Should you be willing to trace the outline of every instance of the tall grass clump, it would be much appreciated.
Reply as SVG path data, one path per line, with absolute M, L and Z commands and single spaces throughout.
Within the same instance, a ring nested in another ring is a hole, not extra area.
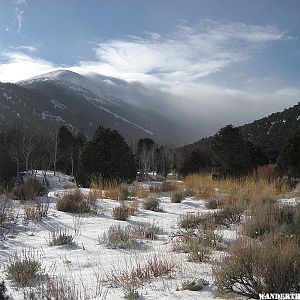
M 105 192 L 105 197 L 114 200 L 128 200 L 128 199 L 130 195 L 128 188 L 128 185 L 125 183 L 120 184 L 119 182 L 115 181 L 109 181 L 111 182 L 106 182 L 103 184 L 103 188 Z
M 115 220 L 124 221 L 126 221 L 129 217 L 130 216 L 129 211 L 129 207 L 127 205 L 123 204 L 120 204 L 122 205 L 113 208 L 112 215 Z
M 277 190 L 275 182 L 271 182 L 267 179 L 263 177 L 262 178 L 255 175 L 251 175 L 240 178 L 222 178 L 214 179 L 212 175 L 213 174 L 206 173 L 202 174 L 195 174 L 187 176 L 185 180 L 186 187 L 192 190 L 196 198 L 202 198 L 207 199 L 222 196 L 222 205 L 226 205 L 234 203 L 239 203 L 240 206 L 246 207 L 253 199 L 258 197 L 262 194 L 274 197 L 280 192 Z

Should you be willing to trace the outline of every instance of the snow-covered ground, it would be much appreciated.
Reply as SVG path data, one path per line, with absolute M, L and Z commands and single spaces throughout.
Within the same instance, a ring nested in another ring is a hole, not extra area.
M 112 216 L 112 209 L 121 204 L 117 201 L 106 199 L 99 200 L 100 213 L 77 216 L 55 210 L 55 203 L 58 196 L 74 187 L 70 177 L 60 174 L 54 177 L 52 173 L 46 173 L 50 184 L 50 190 L 48 197 L 50 204 L 48 216 L 39 221 L 22 224 L 22 203 L 15 204 L 20 213 L 15 235 L 10 235 L 0 242 L 0 259 L 2 276 L 5 280 L 5 266 L 9 258 L 16 250 L 19 254 L 25 249 L 34 249 L 41 258 L 43 269 L 52 276 L 60 276 L 71 282 L 76 282 L 79 288 L 90 294 L 90 299 L 124 299 L 124 289 L 113 287 L 103 281 L 108 275 L 130 267 L 138 263 L 142 264 L 150 257 L 156 255 L 169 261 L 175 265 L 175 271 L 167 278 L 155 278 L 137 289 L 142 299 L 199 299 L 203 300 L 214 299 L 218 296 L 213 283 L 211 263 L 198 263 L 188 262 L 187 254 L 172 252 L 172 234 L 178 229 L 177 220 L 180 214 L 186 213 L 203 212 L 205 208 L 205 201 L 187 198 L 180 203 L 171 203 L 170 198 L 167 194 L 159 198 L 163 211 L 159 212 L 148 211 L 143 209 L 140 200 L 137 214 L 125 222 L 114 220 Z M 130 224 L 135 224 L 141 222 L 153 222 L 163 228 L 165 233 L 159 236 L 157 240 L 142 240 L 140 246 L 135 249 L 114 250 L 106 248 L 99 240 L 112 224 L 119 224 L 123 226 Z M 71 234 L 76 229 L 80 231 L 75 244 L 49 247 L 49 235 L 51 231 L 58 228 L 68 228 Z M 201 278 L 206 280 L 211 284 L 200 291 L 180 290 L 182 283 Z M 24 299 L 21 289 L 17 289 L 10 281 L 6 279 L 9 292 L 14 299 Z M 233 227 L 222 231 L 225 240 L 232 241 L 236 238 L 236 231 Z M 101 278 L 102 294 L 95 297 L 96 287 Z M 159 185 L 158 182 L 147 182 L 144 186 Z M 223 253 L 215 252 L 212 258 L 216 258 Z M 37 176 L 43 179 L 43 172 L 39 172 Z M 89 192 L 86 188 L 82 192 Z

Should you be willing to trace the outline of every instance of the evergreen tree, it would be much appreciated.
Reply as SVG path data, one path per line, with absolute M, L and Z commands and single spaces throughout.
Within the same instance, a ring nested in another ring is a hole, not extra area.
M 277 160 L 277 169 L 281 174 L 285 174 L 289 176 L 296 177 L 300 177 L 300 129 L 298 129 L 290 135 L 287 140 L 283 147 L 283 148 Z
M 250 171 L 253 167 L 252 163 L 251 158 L 247 149 L 247 145 L 239 131 L 239 129 L 232 126 L 233 125 L 228 125 L 220 130 L 213 139 L 211 147 L 213 156 L 213 162 L 218 172 L 223 175 L 237 176 L 245 174 Z
M 73 148 L 74 142 L 74 137 L 72 133 L 70 132 L 66 126 L 61 126 L 58 130 L 58 155 L 59 159 L 57 165 L 58 169 L 59 169 L 65 173 L 71 173 L 72 165 Z
M 106 180 L 129 181 L 134 179 L 136 175 L 136 168 L 132 151 L 122 136 L 116 130 L 106 129 L 100 126 L 95 133 L 92 140 L 86 144 L 82 151 L 80 159 L 80 170 L 78 176 L 79 183 L 84 185 L 88 184 L 91 179 L 94 178 L 100 177 Z
M 206 171 L 210 170 L 211 166 L 211 159 L 208 153 L 209 152 L 205 152 L 198 149 L 199 150 L 194 150 L 185 160 L 183 164 L 181 166 L 178 172 L 184 176 L 185 176 L 192 173 L 198 173 L 196 172 Z

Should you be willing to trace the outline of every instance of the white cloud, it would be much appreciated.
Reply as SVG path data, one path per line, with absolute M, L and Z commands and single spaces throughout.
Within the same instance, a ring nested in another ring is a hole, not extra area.
M 24 10 L 21 10 L 20 7 L 27 4 L 26 0 L 15 0 L 15 6 L 16 4 L 15 11 L 16 18 L 15 20 L 17 23 L 17 29 L 19 34 L 21 34 L 21 31 L 24 20 L 25 22 L 24 14 Z
M 109 75 L 118 76 L 128 80 L 146 80 L 172 82 L 189 82 L 197 80 L 219 71 L 233 64 L 246 61 L 253 57 L 257 52 L 270 42 L 287 39 L 286 35 L 276 27 L 272 26 L 262 26 L 246 25 L 241 23 L 225 22 L 218 22 L 210 20 L 204 20 L 200 24 L 194 28 L 182 25 L 178 27 L 176 32 L 167 37 L 163 37 L 159 34 L 147 32 L 146 38 L 136 37 L 129 37 L 125 39 L 113 40 L 98 44 L 95 49 L 97 60 L 80 62 L 80 67 L 101 73 L 108 72 Z
M 45 73 L 53 70 L 57 68 L 51 63 L 47 61 L 37 58 L 32 57 L 23 53 L 15 51 L 9 52 L 2 51 L 0 54 L 0 59 L 6 61 L 0 64 L 0 81 L 5 82 L 14 82 L 25 79 L 44 73 Z
M 155 33 L 147 32 L 143 38 L 134 36 L 116 40 L 110 40 L 95 46 L 95 60 L 79 62 L 68 69 L 81 73 L 94 72 L 131 81 L 140 81 L 151 87 L 154 95 L 157 96 L 157 111 L 163 101 L 167 102 L 187 125 L 196 126 L 198 134 L 211 134 L 226 123 L 241 124 L 264 116 L 272 112 L 281 110 L 296 103 L 300 96 L 300 87 L 289 86 L 282 81 L 279 85 L 275 78 L 264 82 L 262 88 L 256 84 L 263 80 L 257 77 L 252 85 L 255 89 L 234 89 L 229 86 L 218 86 L 209 75 L 222 71 L 226 74 L 226 68 L 255 59 L 256 54 L 263 50 L 269 44 L 278 41 L 286 41 L 292 38 L 284 32 L 273 26 L 257 26 L 238 23 L 205 20 L 194 28 L 184 25 L 179 26 L 175 32 L 167 37 Z M 0 52 L 0 72 L 0 81 L 9 81 L 14 82 L 61 68 L 50 62 L 31 56 L 38 51 L 32 46 L 21 45 L 13 51 Z M 25 54 L 19 51 L 26 51 L 30 54 Z
M 31 53 L 35 53 L 38 52 L 38 49 L 35 47 L 31 45 L 22 45 L 17 47 L 14 49 L 21 51 L 26 51 Z

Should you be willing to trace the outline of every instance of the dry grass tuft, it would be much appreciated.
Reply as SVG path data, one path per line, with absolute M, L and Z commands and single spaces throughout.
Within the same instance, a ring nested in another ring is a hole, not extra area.
M 160 255 L 155 254 L 149 256 L 145 258 L 145 262 L 141 264 L 141 261 L 136 260 L 131 262 L 127 264 L 125 269 L 115 268 L 107 275 L 107 280 L 112 286 L 125 288 L 129 286 L 137 287 L 141 285 L 146 282 L 150 282 L 154 278 L 164 277 L 169 276 L 176 270 L 176 265 L 172 262 L 165 256 L 160 254 Z

